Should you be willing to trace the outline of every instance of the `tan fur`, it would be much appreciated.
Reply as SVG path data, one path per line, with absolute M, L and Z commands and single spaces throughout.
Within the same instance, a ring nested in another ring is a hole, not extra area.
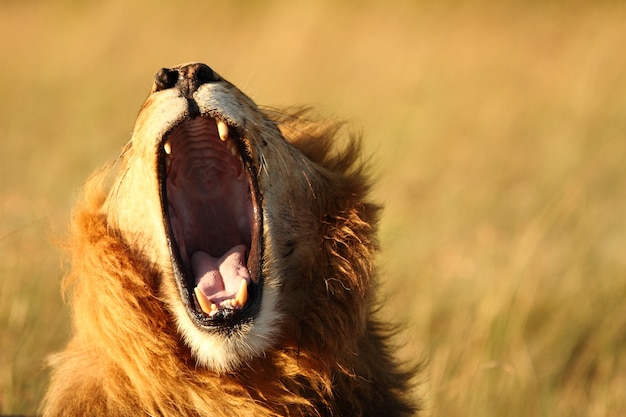
M 249 126 L 252 152 L 265 160 L 259 164 L 260 185 L 264 192 L 266 249 L 264 267 L 267 291 L 276 295 L 276 311 L 262 353 L 234 346 L 234 361 L 200 362 L 190 341 L 181 336 L 181 322 L 175 307 L 180 297 L 172 284 L 172 271 L 157 229 L 160 213 L 155 212 L 155 169 L 150 152 L 154 149 L 141 123 L 153 123 L 146 114 L 159 96 L 149 97 L 139 117 L 135 135 L 122 156 L 122 165 L 110 191 L 103 190 L 104 172 L 87 184 L 84 201 L 75 209 L 69 245 L 73 268 L 63 283 L 72 311 L 74 335 L 66 349 L 52 358 L 53 376 L 43 409 L 45 416 L 143 416 L 397 416 L 413 414 L 414 408 L 406 395 L 411 372 L 400 371 L 392 357 L 389 343 L 390 329 L 374 319 L 376 275 L 373 263 L 378 244 L 375 237 L 379 207 L 366 201 L 369 184 L 361 162 L 358 140 L 347 138 L 345 150 L 336 152 L 340 126 L 307 121 L 306 113 L 296 112 L 290 116 L 261 111 L 235 88 L 228 87 L 229 94 L 245 104 L 246 117 L 257 121 Z M 265 130 L 269 124 L 277 124 L 281 132 Z

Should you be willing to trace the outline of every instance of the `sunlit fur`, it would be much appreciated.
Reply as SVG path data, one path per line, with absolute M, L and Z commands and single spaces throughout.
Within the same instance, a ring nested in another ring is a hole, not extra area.
M 155 158 L 159 131 L 168 126 L 158 126 L 159 105 L 184 113 L 184 104 L 168 91 L 151 94 L 141 111 L 131 143 L 124 149 L 117 175 L 106 169 L 87 183 L 84 198 L 74 210 L 68 247 L 72 269 L 62 284 L 73 313 L 74 334 L 66 349 L 52 358 L 52 381 L 43 406 L 45 416 L 77 415 L 110 416 L 160 415 L 177 416 L 410 416 L 415 410 L 407 395 L 412 372 L 401 370 L 392 356 L 391 328 L 376 319 L 376 275 L 374 262 L 377 246 L 375 235 L 380 207 L 367 201 L 369 183 L 362 164 L 358 139 L 343 136 L 340 124 L 313 122 L 306 112 L 262 111 L 232 85 L 221 83 L 199 89 L 197 97 L 201 105 L 213 106 L 242 127 L 257 169 L 258 182 L 263 194 L 264 231 L 263 292 L 261 313 L 249 325 L 233 335 L 208 334 L 197 328 L 187 316 L 175 285 L 158 203 L 158 189 Z M 231 112 L 227 107 L 235 102 L 241 105 Z M 115 175 L 111 186 L 105 186 L 109 175 Z

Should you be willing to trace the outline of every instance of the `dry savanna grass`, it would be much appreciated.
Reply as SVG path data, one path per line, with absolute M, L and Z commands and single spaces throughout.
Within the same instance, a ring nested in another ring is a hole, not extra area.
M 197 1 L 180 7 L 164 1 L 65 2 L 7 1 L 0 3 L 0 56 L 2 60 L 0 115 L 3 155 L 0 165 L 0 413 L 35 413 L 48 381 L 43 358 L 62 347 L 69 335 L 68 314 L 57 289 L 64 266 L 53 240 L 64 233 L 69 208 L 88 174 L 115 156 L 130 135 L 135 115 L 158 67 L 194 60 L 206 62 L 260 102 L 274 106 L 313 104 L 323 114 L 347 118 L 362 132 L 379 179 L 374 196 L 387 206 L 382 225 L 383 313 L 405 324 L 398 353 L 406 359 L 429 358 L 417 390 L 424 396 L 428 416 L 626 416 L 626 186 L 626 24 L 626 5 L 619 2 L 533 1 L 408 2 L 233 2 L 218 4 Z

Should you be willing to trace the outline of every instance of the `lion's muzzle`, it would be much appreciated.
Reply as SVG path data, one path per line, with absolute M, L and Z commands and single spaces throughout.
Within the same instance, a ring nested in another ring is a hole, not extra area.
M 262 292 L 261 265 L 262 252 L 260 191 L 256 182 L 257 169 L 252 157 L 245 127 L 228 115 L 225 109 L 232 107 L 233 102 L 241 104 L 245 96 L 203 63 L 192 63 L 170 68 L 162 68 L 155 76 L 151 96 L 166 112 L 183 99 L 187 102 L 186 110 L 167 123 L 163 135 L 153 139 L 161 145 L 157 151 L 162 214 L 175 276 L 182 302 L 195 325 L 206 330 L 231 329 L 253 319 L 258 311 Z M 163 112 L 155 112 L 150 119 L 161 120 Z

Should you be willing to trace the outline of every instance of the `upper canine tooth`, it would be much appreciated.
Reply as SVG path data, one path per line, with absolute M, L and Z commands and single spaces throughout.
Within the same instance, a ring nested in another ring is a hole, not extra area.
M 166 154 L 170 155 L 171 153 L 171 145 L 169 141 L 170 140 L 166 140 L 164 144 L 163 145 L 164 150 Z
M 222 141 L 226 141 L 228 139 L 229 131 L 228 125 L 225 122 L 221 120 L 217 120 L 217 127 L 219 136 Z

